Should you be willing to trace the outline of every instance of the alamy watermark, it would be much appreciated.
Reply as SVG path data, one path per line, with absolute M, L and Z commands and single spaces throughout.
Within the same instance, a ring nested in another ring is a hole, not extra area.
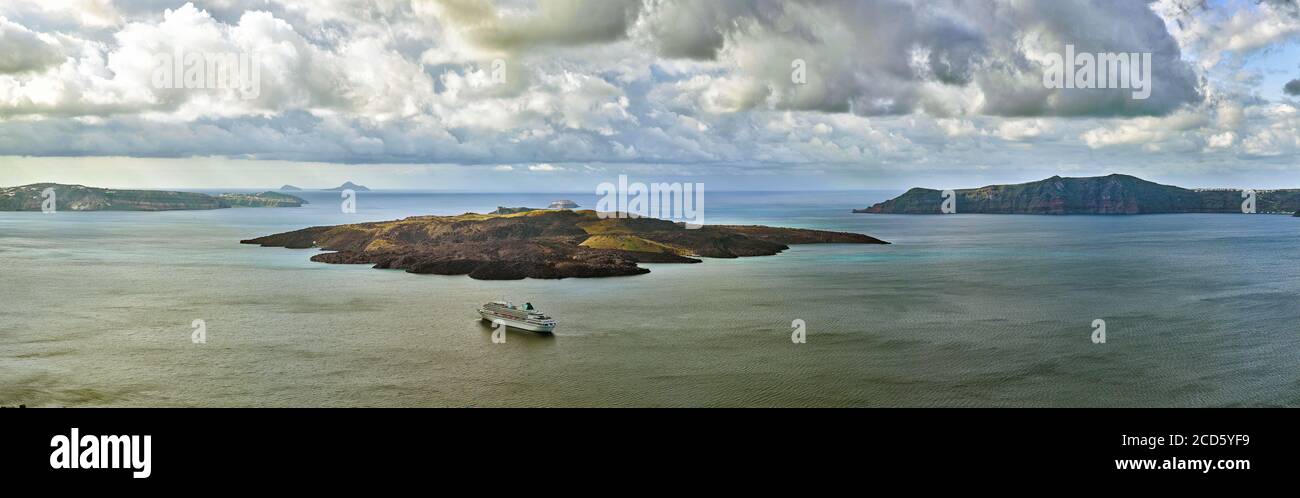
M 154 88 L 161 89 L 209 90 L 222 89 L 233 89 L 238 90 L 240 98 L 246 100 L 258 99 L 261 92 L 260 73 L 261 69 L 260 58 L 256 52 L 220 52 L 186 51 L 181 47 L 176 47 L 173 53 L 155 54 L 152 81 Z
M 1047 53 L 1047 66 L 1043 75 L 1043 84 L 1048 89 L 1134 89 L 1130 96 L 1136 100 L 1147 100 L 1152 92 L 1152 56 L 1151 52 L 1133 53 L 1075 53 L 1075 46 L 1067 43 L 1064 53 Z
M 502 319 L 494 319 L 492 322 L 494 328 L 491 336 L 492 344 L 502 344 L 506 343 L 507 324 Z
M 954 214 L 957 212 L 956 201 L 956 194 L 954 190 L 948 189 L 950 190 L 944 190 L 941 194 L 942 201 L 941 203 L 940 210 L 942 214 Z
M 1246 189 L 1241 192 L 1241 195 L 1244 200 L 1241 205 L 1242 214 L 1256 214 L 1256 192 L 1252 189 Z
M 1094 319 L 1091 324 L 1093 331 L 1091 334 L 1091 339 L 1094 344 L 1106 344 L 1106 323 L 1104 319 Z
M 508 76 L 507 62 L 503 59 L 498 58 L 492 60 L 490 64 L 489 79 L 489 83 L 493 85 L 501 85 L 506 83 Z
M 341 196 L 343 200 L 341 204 L 341 211 L 345 214 L 353 214 L 357 213 L 357 194 L 355 190 L 350 189 L 346 189 L 341 192 Z
M 42 196 L 41 211 L 45 214 L 52 214 L 57 212 L 57 194 L 54 188 L 46 188 L 42 191 L 41 198 Z
M 207 328 L 206 321 L 202 319 L 196 319 L 191 322 L 191 327 L 193 330 L 191 334 L 191 340 L 193 344 L 206 344 L 207 340 Z
M 790 337 L 792 344 L 806 344 L 807 340 L 806 329 L 806 322 L 802 319 L 794 319 L 791 323 L 792 332 Z
M 698 229 L 704 225 L 704 183 L 652 183 L 648 185 L 639 182 L 629 183 L 627 175 L 619 175 L 617 184 L 607 182 L 599 184 L 596 188 L 596 194 L 600 197 L 596 206 L 597 215 L 602 219 L 611 218 L 635 218 L 646 217 L 684 221 L 686 229 Z
M 151 435 L 104 435 L 80 434 L 79 428 L 73 426 L 67 435 L 55 435 L 50 440 L 49 445 L 52 449 L 49 459 L 50 469 L 124 469 L 130 471 L 133 478 L 148 478 L 151 474 Z

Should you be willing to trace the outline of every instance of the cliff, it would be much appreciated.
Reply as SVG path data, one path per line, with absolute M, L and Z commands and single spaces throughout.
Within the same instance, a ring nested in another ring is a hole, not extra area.
M 40 211 L 44 200 L 43 192 L 48 188 L 54 189 L 57 211 L 98 211 L 102 210 L 135 211 L 203 210 L 237 207 L 297 207 L 307 202 L 296 197 L 278 193 L 248 194 L 227 194 L 217 197 L 199 193 L 165 191 L 109 189 L 49 183 L 42 183 L 16 187 L 0 188 L 0 211 Z
M 1193 190 L 1151 182 L 1127 175 L 1114 174 L 1102 177 L 1064 178 L 1057 176 L 1040 181 L 1013 185 L 994 185 L 973 189 L 956 190 L 956 212 L 983 214 L 1144 214 L 1167 213 L 1240 213 L 1243 200 L 1240 190 Z M 914 188 L 900 196 L 864 209 L 854 209 L 859 213 L 925 214 L 940 214 L 943 200 L 941 190 Z M 1300 210 L 1300 189 L 1260 190 L 1256 192 L 1256 213 L 1282 213 Z

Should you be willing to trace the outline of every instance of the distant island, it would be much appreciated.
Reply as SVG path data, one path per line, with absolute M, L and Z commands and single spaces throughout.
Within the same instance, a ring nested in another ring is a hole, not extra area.
M 529 278 L 607 277 L 649 273 L 637 263 L 699 263 L 699 257 L 720 258 L 773 255 L 788 249 L 788 244 L 837 243 L 862 244 L 888 244 L 864 234 L 756 226 L 707 226 L 691 230 L 681 224 L 653 218 L 600 218 L 594 210 L 529 210 L 511 214 L 485 214 L 470 213 L 454 216 L 419 216 L 393 221 L 316 227 L 241 241 L 266 247 L 319 248 L 332 252 L 313 255 L 311 261 L 339 264 L 367 264 L 380 269 L 400 269 L 419 274 L 466 275 L 473 279 L 502 280 Z
M 290 185 L 287 184 L 278 189 L 280 191 L 302 191 L 303 189 L 299 187 L 292 185 Z
M 338 187 L 324 190 L 329 191 L 338 191 L 351 190 L 361 192 L 370 191 L 370 189 L 364 186 L 355 184 L 349 181 Z
M 225 193 L 219 196 L 220 199 L 230 204 L 230 207 L 300 207 L 309 202 L 301 198 L 291 195 L 271 191 L 254 194 L 247 194 Z
M 1055 176 L 1041 181 L 1011 185 L 994 185 L 973 189 L 955 190 L 955 212 L 960 213 L 989 214 L 1151 214 L 1174 213 L 1242 213 L 1242 189 L 1189 189 L 1159 184 L 1128 175 L 1113 174 L 1101 177 L 1066 178 Z M 943 198 L 941 190 L 914 188 L 900 196 L 864 209 L 853 209 L 855 213 L 905 214 L 940 214 Z M 1300 210 L 1300 189 L 1256 190 L 1256 213 L 1294 213 Z
M 581 206 L 575 202 L 571 200 L 557 200 L 550 203 L 547 209 L 573 209 Z
M 41 183 L 16 187 L 0 188 L 0 211 L 41 211 L 45 189 L 54 189 L 57 211 L 142 211 L 207 210 L 240 207 L 300 207 L 308 201 L 289 195 L 272 192 L 256 194 L 240 194 L 230 193 L 213 196 L 199 193 L 145 190 L 122 190 L 50 183 Z

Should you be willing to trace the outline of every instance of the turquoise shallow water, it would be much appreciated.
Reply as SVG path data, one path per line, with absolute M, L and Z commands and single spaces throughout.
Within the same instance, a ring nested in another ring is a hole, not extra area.
M 706 222 L 766 224 L 863 232 L 895 243 L 889 246 L 797 246 L 783 255 L 678 265 L 651 265 L 647 276 L 587 280 L 490 282 L 310 263 L 311 251 L 242 247 L 237 240 L 314 225 L 491 210 L 497 205 L 536 206 L 564 196 L 593 207 L 595 198 L 583 195 L 362 193 L 357 214 L 341 214 L 334 194 L 308 192 L 308 208 L 154 213 L 0 213 L 0 405 L 63 406 L 1300 406 L 1300 219 L 1282 216 L 1194 215 L 1033 217 L 982 215 L 910 216 L 850 214 L 848 209 L 888 198 L 892 192 L 772 193 L 709 193 Z M 554 338 L 511 332 L 505 344 L 492 344 L 489 328 L 476 320 L 475 305 L 499 298 L 533 302 L 562 321 Z M 208 343 L 192 345 L 190 324 L 195 318 L 207 321 Z M 790 323 L 797 318 L 807 322 L 807 344 L 790 343 Z M 1090 341 L 1094 319 L 1106 320 L 1107 344 Z

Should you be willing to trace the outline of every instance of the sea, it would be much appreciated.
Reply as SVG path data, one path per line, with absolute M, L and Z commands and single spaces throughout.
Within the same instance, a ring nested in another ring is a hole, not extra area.
M 901 192 L 708 192 L 704 222 L 782 226 L 866 233 L 892 245 L 801 245 L 776 256 L 706 260 L 699 264 L 646 264 L 649 275 L 593 279 L 488 281 L 310 262 L 313 251 L 240 245 L 239 240 L 312 226 L 489 211 L 499 206 L 543 206 L 562 198 L 594 207 L 595 195 L 378 191 L 358 193 L 356 213 L 344 213 L 338 192 L 301 192 L 312 204 L 299 208 L 156 212 L 0 212 L 0 406 L 135 407 L 1113 407 L 1300 406 L 1300 218 L 1277 215 L 1178 214 L 1130 216 L 884 215 L 851 213 Z M 510 331 L 500 343 L 476 314 L 477 305 L 494 300 L 532 303 L 560 321 L 554 336 Z

